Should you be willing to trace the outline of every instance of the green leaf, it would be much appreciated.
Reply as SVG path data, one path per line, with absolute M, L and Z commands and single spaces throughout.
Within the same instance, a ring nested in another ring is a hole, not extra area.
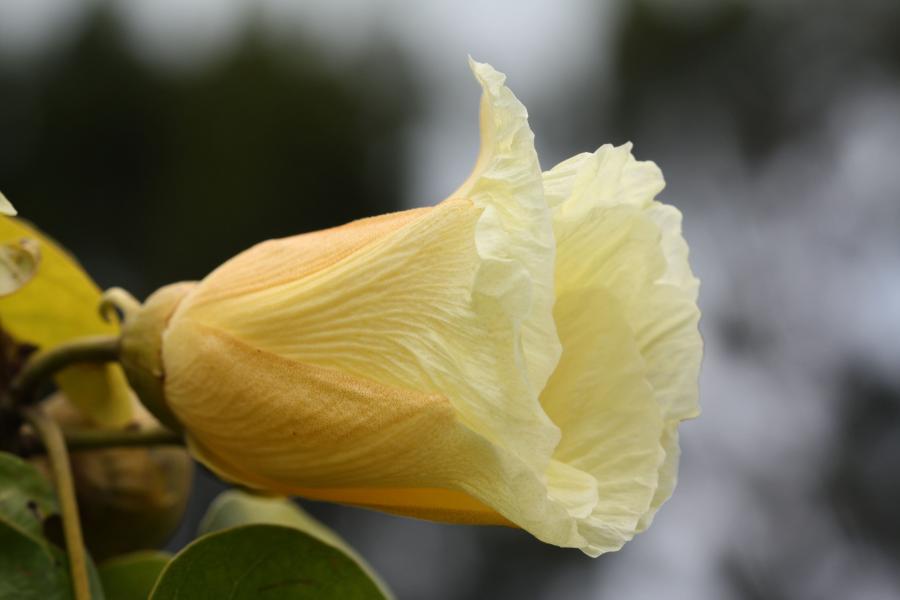
M 170 600 L 188 598 L 195 600 L 217 600 L 223 598 L 234 600 L 327 600 L 331 599 L 354 600 L 385 599 L 385 595 L 357 562 L 338 549 L 302 531 L 281 525 L 257 524 L 227 529 L 201 537 L 181 551 L 163 571 L 149 600 Z
M 52 600 L 61 599 L 70 600 L 72 596 L 67 562 L 62 550 L 48 543 L 39 541 L 6 522 L 0 522 L 0 600 Z
M 0 600 L 72 600 L 72 592 L 68 560 L 63 550 L 45 539 L 34 538 L 6 522 L 0 522 Z M 105 600 L 104 593 L 99 575 L 93 561 L 88 557 L 87 566 L 92 600 Z
M 349 545 L 329 528 L 311 516 L 289 499 L 278 496 L 264 496 L 250 493 L 235 489 L 231 489 L 220 494 L 210 506 L 199 527 L 200 535 L 241 525 L 254 524 L 267 524 L 282 525 L 301 530 L 319 539 L 348 553 L 354 553 Z
M 45 519 L 58 513 L 57 500 L 50 484 L 34 466 L 11 454 L 0 453 L 0 600 L 42 600 L 71 599 L 71 587 L 67 557 L 63 551 L 44 537 L 43 528 Z M 100 600 L 104 598 L 100 580 L 93 563 L 89 561 L 88 565 L 93 600 Z
M 51 485 L 34 466 L 11 454 L 0 452 L 0 522 L 12 528 L 19 530 L 22 534 L 43 541 L 43 523 L 46 518 L 59 512 L 57 502 Z
M 264 496 L 232 488 L 220 494 L 210 506 L 199 527 L 200 535 L 241 525 L 256 524 L 266 524 L 281 525 L 294 528 L 309 534 L 319 540 L 342 551 L 357 562 L 360 566 L 379 587 L 386 597 L 393 597 L 387 587 L 370 566 L 350 545 L 331 529 L 311 516 L 290 499 L 278 496 Z
M 48 542 L 43 536 L 43 526 L 45 519 L 58 513 L 58 505 L 51 486 L 34 466 L 11 454 L 0 453 L 0 599 L 42 599 L 69 598 L 71 593 L 67 561 L 62 551 Z
M 141 551 L 120 556 L 112 559 L 100 565 L 99 573 L 107 600 L 142 600 L 147 599 L 160 573 L 171 558 L 171 554 L 154 551 Z

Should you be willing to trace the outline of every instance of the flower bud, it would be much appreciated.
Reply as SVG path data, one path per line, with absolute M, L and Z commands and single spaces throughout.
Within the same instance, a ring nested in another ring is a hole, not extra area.
M 76 492 L 86 544 L 96 560 L 135 550 L 157 548 L 166 542 L 180 523 L 190 492 L 193 464 L 185 449 L 178 447 L 153 447 L 149 448 L 116 448 L 74 451 L 70 457 Z M 96 428 L 96 424 L 85 417 L 60 393 L 43 404 L 47 414 L 65 428 Z M 128 428 L 135 431 L 156 426 L 156 420 L 135 401 L 134 416 Z
M 524 108 L 489 65 L 471 63 L 482 88 L 482 148 L 473 174 L 451 197 L 437 205 L 358 221 L 338 228 L 262 243 L 230 260 L 197 284 L 153 295 L 133 326 L 149 334 L 134 350 L 150 358 L 134 361 L 161 383 L 166 406 L 183 426 L 193 454 L 224 478 L 255 488 L 448 522 L 517 525 L 550 544 L 579 548 L 591 556 L 616 549 L 647 525 L 674 487 L 678 456 L 677 424 L 698 413 L 696 380 L 702 351 L 696 302 L 698 284 L 689 267 L 677 209 L 653 201 L 664 182 L 655 164 L 634 160 L 629 145 L 578 155 L 542 174 Z

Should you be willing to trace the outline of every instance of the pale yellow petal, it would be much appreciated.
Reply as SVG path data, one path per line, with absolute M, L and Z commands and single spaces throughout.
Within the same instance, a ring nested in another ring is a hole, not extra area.
M 665 453 L 665 458 L 659 469 L 658 485 L 647 511 L 641 518 L 637 526 L 637 532 L 643 531 L 652 524 L 653 519 L 660 508 L 671 496 L 677 484 L 679 464 L 681 452 L 679 444 L 678 420 L 670 420 L 664 428 L 660 443 Z
M 544 407 L 562 431 L 562 438 L 553 458 L 593 481 L 594 500 L 583 493 L 580 504 L 558 495 L 558 490 L 567 486 L 551 479 L 551 493 L 562 499 L 578 522 L 578 529 L 587 542 L 581 549 L 591 556 L 618 549 L 636 533 L 641 518 L 647 511 L 657 488 L 658 471 L 664 456 L 659 441 L 663 427 L 661 410 L 645 377 L 645 365 L 617 300 L 603 288 L 563 287 L 574 282 L 562 279 L 555 311 L 563 348 L 560 364 L 541 396 Z M 559 247 L 558 270 L 563 274 L 584 258 L 585 248 L 570 237 Z M 583 228 L 579 235 L 602 246 L 605 230 L 597 223 Z
M 680 232 L 681 215 L 675 208 L 653 201 L 664 185 L 661 173 L 653 163 L 635 161 L 628 145 L 616 148 L 606 145 L 594 153 L 577 155 L 544 174 L 546 196 L 554 212 L 554 226 L 558 244 L 557 293 L 561 300 L 568 291 L 595 287 L 605 290 L 610 304 L 617 307 L 622 334 L 637 351 L 631 361 L 649 388 L 660 413 L 656 443 L 642 442 L 648 450 L 659 451 L 658 481 L 646 486 L 653 494 L 637 521 L 631 521 L 632 532 L 644 529 L 674 488 L 678 461 L 677 422 L 697 415 L 697 379 L 703 344 L 697 328 L 699 313 L 696 304 L 698 284 L 688 265 L 687 246 Z M 596 304 L 592 314 L 611 314 L 600 304 Z M 567 337 L 561 334 L 564 349 L 561 367 L 566 363 Z M 564 446 L 569 433 L 565 424 L 561 424 Z M 559 424 L 558 411 L 547 410 Z M 596 362 L 598 369 L 607 363 Z
M 606 144 L 593 153 L 578 154 L 558 164 L 544 174 L 544 186 L 547 203 L 555 209 L 557 218 L 561 213 L 571 219 L 595 207 L 626 205 L 645 208 L 665 186 L 663 176 L 656 164 L 650 161 L 637 161 L 631 153 L 631 143 L 617 147 Z
M 425 215 L 431 208 L 420 208 L 362 219 L 337 227 L 259 243 L 241 254 L 240 259 L 227 261 L 206 278 L 202 289 L 192 295 L 191 305 L 196 307 L 309 277 L 348 257 L 357 251 L 395 230 Z
M 265 252 L 254 250 L 239 256 L 209 276 L 179 310 L 176 318 L 189 318 L 225 331 L 252 346 L 309 364 L 334 368 L 382 383 L 442 395 L 452 403 L 463 423 L 543 471 L 560 436 L 539 405 L 538 393 L 558 360 L 559 345 L 552 316 L 553 237 L 549 211 L 543 200 L 541 177 L 524 108 L 502 84 L 504 77 L 486 65 L 472 64 L 485 93 L 482 105 L 483 147 L 475 172 L 454 197 L 431 210 L 397 214 L 386 223 L 371 220 L 326 232 L 314 242 L 323 248 L 339 247 L 322 261 L 311 248 L 305 256 L 294 251 L 297 238 L 267 243 Z M 292 256 L 314 262 L 317 268 L 293 267 L 289 277 L 279 265 Z M 254 276 L 252 285 L 239 281 L 240 292 L 234 292 L 233 275 L 254 271 L 269 277 Z
M 640 348 L 648 363 L 648 376 L 665 410 L 667 418 L 681 420 L 699 415 L 698 392 L 698 377 L 703 349 L 703 342 L 698 329 L 700 314 L 697 304 L 699 282 L 692 274 L 688 260 L 688 247 L 681 233 L 681 213 L 673 207 L 654 202 L 644 213 L 660 230 L 660 246 L 666 262 L 665 272 L 633 306 L 629 316 L 635 330 Z
M 27 239 L 37 241 L 40 252 L 38 270 L 28 283 L 14 293 L 0 298 L 0 325 L 14 337 L 39 347 L 49 347 L 80 336 L 117 333 L 117 326 L 103 321 L 98 310 L 101 292 L 72 256 L 46 235 L 20 220 L 0 215 L 0 244 Z M 71 367 L 59 375 L 58 382 L 72 402 L 98 423 L 111 426 L 121 425 L 127 422 L 132 415 L 130 393 L 120 368 L 113 364 L 96 367 Z
M 469 178 L 451 197 L 466 197 L 485 211 L 478 225 L 477 244 L 479 254 L 484 261 L 499 263 L 504 277 L 496 277 L 493 269 L 485 269 L 485 276 L 478 286 L 484 291 L 498 295 L 506 293 L 504 287 L 510 286 L 510 262 L 525 270 L 531 286 L 516 283 L 517 287 L 530 287 L 530 308 L 526 311 L 522 331 L 522 341 L 532 386 L 537 390 L 542 389 L 558 362 L 561 350 L 552 314 L 554 298 L 553 281 L 555 245 L 549 208 L 544 198 L 542 176 L 526 109 L 505 84 L 506 77 L 489 65 L 470 60 L 470 66 L 483 89 L 480 114 L 481 128 L 481 146 L 476 166 Z
M 519 525 L 548 542 L 574 546 L 583 544 L 571 518 L 558 504 L 549 499 L 541 477 L 509 452 L 495 445 L 459 422 L 455 408 L 443 397 L 358 378 L 340 370 L 307 364 L 254 348 L 225 333 L 187 320 L 175 320 L 165 338 L 166 390 L 180 419 L 188 426 L 192 453 L 225 479 L 264 490 L 355 505 L 408 516 L 459 523 Z
M 640 346 L 648 364 L 647 376 L 664 411 L 667 423 L 661 442 L 666 451 L 666 460 L 661 468 L 659 486 L 649 510 L 638 527 L 642 530 L 649 526 L 656 512 L 671 495 L 676 485 L 680 452 L 677 425 L 681 420 L 696 417 L 700 414 L 698 380 L 703 351 L 703 342 L 698 329 L 700 313 L 696 303 L 699 283 L 691 271 L 688 261 L 688 247 L 681 234 L 681 213 L 673 207 L 654 202 L 647 212 L 648 216 L 660 228 L 662 249 L 666 259 L 667 269 L 648 294 L 634 307 L 633 316 Z M 647 318 L 649 314 L 665 315 L 657 320 Z
M 699 284 L 690 269 L 687 246 L 681 232 L 681 216 L 677 209 L 654 201 L 654 196 L 664 185 L 662 175 L 653 163 L 635 161 L 628 145 L 616 148 L 604 146 L 595 153 L 579 155 L 562 163 L 544 175 L 548 199 L 554 206 L 554 227 L 561 245 L 571 229 L 587 219 L 614 220 L 633 219 L 634 223 L 627 228 L 617 228 L 608 235 L 620 236 L 625 229 L 641 227 L 645 258 L 625 262 L 617 259 L 618 268 L 612 279 L 604 283 L 626 309 L 626 317 L 647 365 L 647 374 L 667 419 L 683 419 L 698 415 L 696 382 L 702 351 L 702 342 L 697 327 L 699 312 L 696 303 Z
M 517 320 L 508 311 L 528 309 L 513 280 L 506 283 L 506 295 L 479 294 L 478 276 L 493 268 L 496 283 L 504 282 L 503 264 L 482 261 L 475 246 L 475 228 L 483 211 L 464 199 L 442 204 L 341 261 L 308 277 L 221 301 L 193 305 L 194 295 L 188 297 L 172 320 L 189 319 L 224 331 L 249 345 L 292 360 L 338 370 L 388 385 L 443 396 L 455 407 L 459 419 L 481 435 L 507 447 L 536 465 L 547 462 L 557 440 L 556 429 L 543 412 L 525 371 Z M 207 279 L 198 286 L 196 299 L 202 302 Z M 256 263 L 260 271 L 268 268 L 266 263 Z

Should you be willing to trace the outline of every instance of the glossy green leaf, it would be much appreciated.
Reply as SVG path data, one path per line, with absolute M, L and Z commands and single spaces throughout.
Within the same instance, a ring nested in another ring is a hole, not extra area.
M 43 531 L 44 521 L 49 517 L 58 513 L 58 504 L 50 484 L 35 467 L 15 456 L 0 452 L 0 600 L 41 600 L 72 599 L 67 557 L 63 551 L 44 537 Z M 92 562 L 88 565 L 93 600 L 103 600 L 104 596 L 98 575 Z
M 222 493 L 214 500 L 200 524 L 199 531 L 201 535 L 237 526 L 251 524 L 271 524 L 292 527 L 308 533 L 325 542 L 349 553 L 354 551 L 337 534 L 307 513 L 295 503 L 288 499 L 280 496 L 265 496 L 249 493 L 234 488 Z
M 100 565 L 99 573 L 107 600 L 143 600 L 147 599 L 159 575 L 171 558 L 171 554 L 154 551 L 141 551 L 120 556 L 112 559 Z
M 363 558 L 344 540 L 336 533 L 303 510 L 298 504 L 287 498 L 279 496 L 265 496 L 236 489 L 231 489 L 220 494 L 210 506 L 199 527 L 200 533 L 204 534 L 241 525 L 254 524 L 265 524 L 282 525 L 300 530 L 342 551 L 358 563 L 363 570 L 373 579 L 386 597 L 392 597 L 387 587 Z
M 43 523 L 46 518 L 59 512 L 57 502 L 49 482 L 30 464 L 11 454 L 0 453 L 0 599 L 42 599 L 71 598 L 66 559 L 61 551 L 43 538 Z
M 307 533 L 281 525 L 257 524 L 227 529 L 203 536 L 182 550 L 163 571 L 151 595 L 151 600 L 170 600 L 189 598 L 193 600 L 217 600 L 223 598 L 234 600 L 331 600 L 366 600 L 387 598 L 356 561 L 340 550 Z
M 103 320 L 98 312 L 102 292 L 71 255 L 49 237 L 20 219 L 0 215 L 0 244 L 14 244 L 26 239 L 36 242 L 40 249 L 40 262 L 37 270 L 28 282 L 13 293 L 0 297 L 0 316 L 2 327 L 16 339 L 41 347 L 49 347 L 77 337 L 102 334 L 115 334 L 119 327 Z M 111 365 L 72 367 L 62 372 L 57 381 L 68 397 L 88 416 L 100 425 L 119 426 L 126 424 L 131 417 L 130 389 L 119 366 Z
M 59 512 L 57 502 L 51 485 L 34 466 L 11 454 L 0 452 L 0 521 L 10 527 L 20 530 L 23 534 L 36 539 L 43 540 L 43 522 L 46 518 Z
M 61 549 L 48 541 L 34 538 L 5 522 L 0 522 L 0 600 L 73 600 L 67 557 Z M 99 576 L 93 562 L 89 560 L 88 567 L 92 600 L 104 600 L 105 598 Z
M 46 542 L 39 541 L 6 522 L 0 522 L 0 600 L 68 600 L 72 597 L 67 564 L 64 554 L 60 549 Z

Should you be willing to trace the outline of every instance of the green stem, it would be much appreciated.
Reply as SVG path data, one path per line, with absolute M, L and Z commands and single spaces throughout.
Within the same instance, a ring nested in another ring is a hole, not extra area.
M 111 362 L 117 360 L 119 353 L 119 338 L 115 336 L 92 336 L 73 340 L 31 355 L 10 386 L 10 395 L 14 404 L 27 404 L 32 400 L 39 385 L 59 371 L 73 364 L 87 362 L 94 363 Z
M 33 426 L 47 451 L 60 508 L 70 570 L 72 586 L 75 600 L 91 600 L 86 557 L 73 480 L 66 443 L 60 428 L 55 422 L 34 407 L 27 407 L 22 411 L 24 416 Z
M 115 287 L 105 291 L 102 296 L 100 306 L 100 313 L 103 318 L 109 322 L 112 322 L 113 314 L 117 311 L 121 312 L 121 321 L 127 321 L 140 310 L 141 303 L 136 299 L 127 291 L 121 288 Z
M 70 452 L 95 450 L 108 448 L 141 447 L 168 445 L 184 445 L 184 440 L 180 435 L 162 427 L 140 431 L 118 430 L 62 430 L 66 445 Z M 46 448 L 40 440 L 26 440 L 19 453 L 24 456 L 28 456 L 45 452 Z

